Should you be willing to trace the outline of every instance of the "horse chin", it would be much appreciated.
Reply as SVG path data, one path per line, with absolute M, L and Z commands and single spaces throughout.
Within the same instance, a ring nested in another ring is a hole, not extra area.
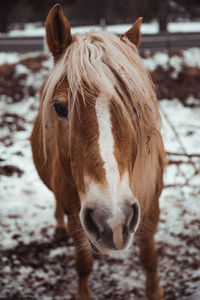
M 97 255 L 103 255 L 101 256 L 105 255 L 109 255 L 116 251 L 108 249 L 99 249 L 89 240 L 90 245 L 93 253 Z
M 89 243 L 91 247 L 91 249 L 94 254 L 101 255 L 110 255 L 108 256 L 112 255 L 110 256 L 117 254 L 117 253 L 121 253 L 129 249 L 129 248 L 132 243 L 133 238 L 134 237 L 130 238 L 129 242 L 126 244 L 124 248 L 120 249 L 111 249 L 104 247 L 100 247 L 102 246 L 98 247 L 97 245 L 93 245 L 95 244 L 88 238 Z

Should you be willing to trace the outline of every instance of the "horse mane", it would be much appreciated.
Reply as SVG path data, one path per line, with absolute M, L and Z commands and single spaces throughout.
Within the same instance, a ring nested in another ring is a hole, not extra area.
M 42 90 L 41 100 L 42 102 L 42 126 L 44 149 L 46 149 L 48 143 L 52 143 L 53 129 L 51 133 L 51 125 L 55 121 L 53 115 L 53 111 L 51 107 L 54 91 L 64 79 L 67 79 L 68 85 L 68 103 L 69 119 L 68 123 L 70 128 L 72 124 L 74 114 L 80 112 L 80 103 L 95 103 L 95 98 L 100 94 L 105 101 L 109 101 L 116 113 L 116 115 L 121 113 L 131 127 L 139 146 L 140 165 L 145 165 L 143 145 L 148 142 L 148 146 L 151 150 L 151 162 L 155 161 L 158 154 L 156 151 L 159 140 L 161 123 L 153 84 L 148 73 L 144 68 L 136 47 L 126 37 L 120 38 L 111 33 L 98 31 L 100 32 L 90 32 L 84 35 L 79 34 L 74 36 L 71 45 L 67 47 L 61 58 L 55 64 L 46 81 Z M 46 130 L 47 123 L 49 130 Z

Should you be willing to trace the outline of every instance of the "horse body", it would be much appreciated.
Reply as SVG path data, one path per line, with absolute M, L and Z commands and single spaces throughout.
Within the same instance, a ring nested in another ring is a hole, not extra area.
M 141 20 L 139 19 L 132 28 L 121 39 L 111 34 L 103 32 L 92 32 L 85 35 L 71 36 L 69 24 L 59 5 L 55 5 L 50 12 L 46 23 L 47 43 L 54 57 L 54 68 L 45 82 L 42 89 L 39 111 L 34 124 L 31 140 L 34 161 L 38 172 L 42 180 L 54 194 L 56 199 L 56 208 L 55 215 L 57 222 L 57 228 L 65 228 L 64 215 L 68 214 L 68 229 L 74 240 L 76 252 L 76 266 L 79 277 L 79 287 L 76 298 L 82 300 L 90 300 L 90 294 L 88 286 L 88 279 L 93 263 L 91 251 L 91 245 L 97 251 L 104 254 L 128 248 L 134 236 L 138 240 L 140 248 L 140 255 L 146 274 L 146 291 L 148 299 L 157 300 L 164 299 L 157 273 L 157 261 L 153 238 L 159 218 L 159 208 L 158 201 L 163 185 L 162 178 L 165 161 L 165 155 L 160 131 L 160 118 L 156 99 L 152 83 L 139 58 L 136 47 L 139 43 L 140 36 L 139 31 Z

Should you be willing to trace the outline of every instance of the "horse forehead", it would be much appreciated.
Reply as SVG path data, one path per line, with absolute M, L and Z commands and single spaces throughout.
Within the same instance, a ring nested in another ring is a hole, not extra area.
M 117 111 L 113 105 L 113 97 L 109 95 L 105 94 L 101 94 L 94 99 L 84 104 L 82 100 L 80 106 L 77 110 L 75 123 L 79 128 L 82 138 L 87 137 L 86 143 L 89 142 L 90 144 L 90 150 L 94 144 L 97 144 L 99 149 L 96 155 L 100 155 L 103 160 L 105 165 L 107 164 L 111 169 L 118 169 L 117 161 L 117 157 L 121 153 L 122 153 L 125 145 L 123 145 L 121 136 L 129 138 L 130 133 L 130 129 L 127 122 L 125 118 L 123 120 L 121 113 L 117 115 Z M 116 154 L 116 149 L 120 150 L 117 156 Z

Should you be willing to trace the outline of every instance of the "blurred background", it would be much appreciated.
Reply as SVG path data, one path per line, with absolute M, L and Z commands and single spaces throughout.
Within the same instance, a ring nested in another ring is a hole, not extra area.
M 158 97 L 163 124 L 162 132 L 168 159 L 164 180 L 164 189 L 160 200 L 161 214 L 156 240 L 159 259 L 159 272 L 167 300 L 200 300 L 199 276 L 200 222 L 200 87 L 200 0 L 100 0 L 61 0 L 63 10 L 72 27 L 72 33 L 84 33 L 91 30 L 107 30 L 118 35 L 122 34 L 131 27 L 137 17 L 143 16 L 143 23 L 141 27 L 142 40 L 139 52 L 143 62 L 153 79 Z M 39 179 L 32 161 L 29 139 L 39 104 L 39 91 L 53 64 L 52 58 L 46 47 L 44 23 L 49 10 L 57 1 L 37 0 L 0 0 L 0 237 L 0 299 L 53 300 L 72 299 L 76 288 L 73 240 L 57 240 L 54 236 L 54 213 L 55 203 L 52 195 Z M 134 300 L 144 299 L 144 277 L 138 256 L 137 243 L 130 250 L 113 258 L 96 258 L 91 283 L 93 299 Z
M 89 25 L 98 25 L 103 18 L 106 24 L 132 23 L 138 16 L 143 16 L 145 22 L 149 22 L 153 20 L 158 20 L 160 32 L 167 30 L 167 22 L 178 21 L 199 21 L 200 13 L 200 5 L 198 0 L 150 0 L 99 0 L 62 0 L 58 2 L 62 4 L 65 13 L 69 19 L 72 26 Z M 27 1 L 23 0 L 11 1 L 13 0 L 0 0 L 0 32 L 7 32 L 16 26 L 15 24 L 18 23 L 21 29 L 27 22 L 40 22 L 44 24 L 45 18 L 51 6 L 59 1 L 42 0 L 38 1 L 32 0 Z

